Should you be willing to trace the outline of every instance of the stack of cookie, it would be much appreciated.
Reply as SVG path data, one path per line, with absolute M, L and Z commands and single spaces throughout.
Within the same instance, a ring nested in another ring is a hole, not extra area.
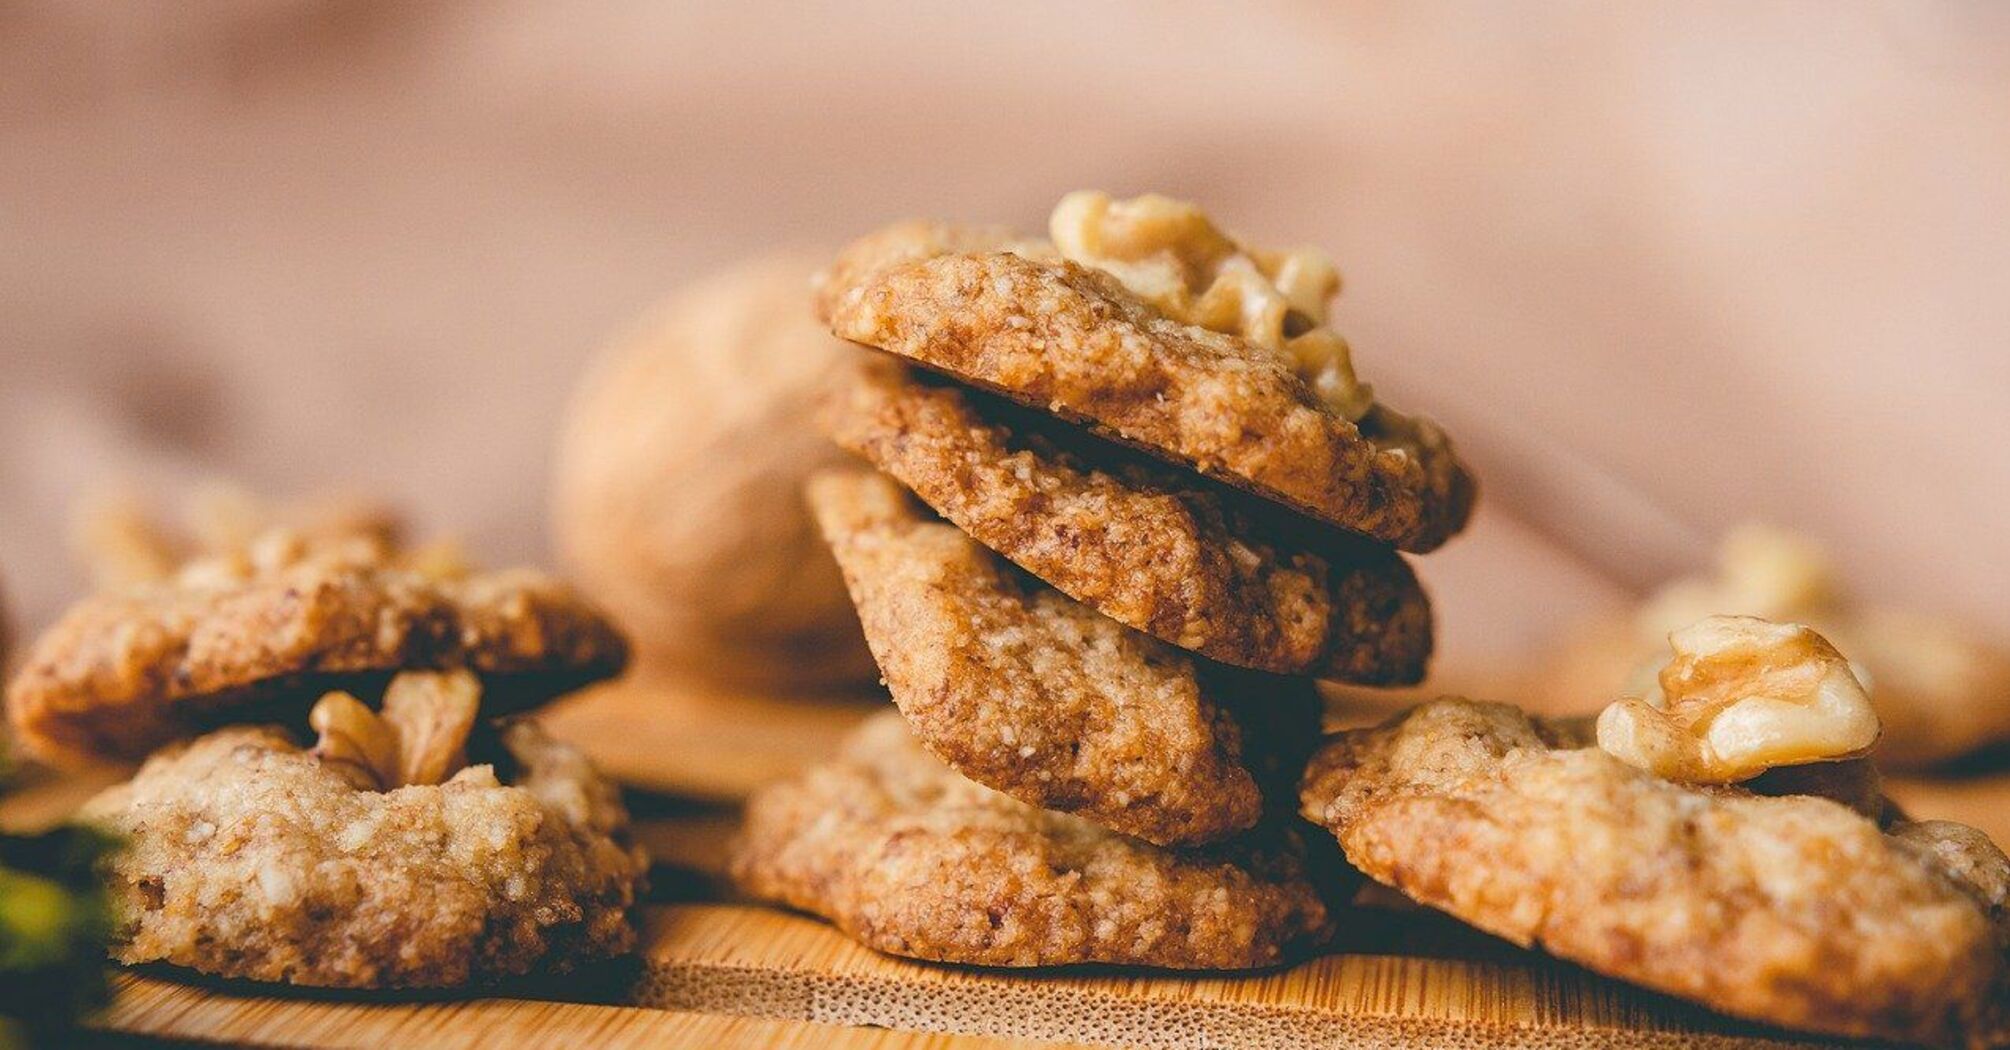
M 146 761 L 135 777 L 86 803 L 82 816 L 125 840 L 108 873 L 119 921 L 111 952 L 122 963 L 167 962 L 222 976 L 336 987 L 447 987 L 554 969 L 627 951 L 636 936 L 629 917 L 644 870 L 617 793 L 576 751 L 500 716 L 621 670 L 628 646 L 610 624 L 563 585 L 534 571 L 471 572 L 444 548 L 407 548 L 381 513 L 341 511 L 268 527 L 198 531 L 192 540 L 125 515 L 96 528 L 106 590 L 79 603 L 30 648 L 5 700 L 16 737 L 41 758 L 61 763 Z
M 1150 195 L 1126 202 L 1086 192 L 1062 200 L 1045 241 L 994 230 L 921 223 L 896 226 L 852 244 L 822 278 L 815 308 L 837 336 L 884 352 L 862 357 L 828 402 L 824 422 L 832 438 L 882 471 L 824 475 L 811 483 L 808 500 L 838 561 L 898 711 L 863 728 L 837 761 L 755 797 L 733 863 L 743 888 L 824 915 L 870 946 L 909 956 L 1000 966 L 1095 962 L 1224 969 L 1266 965 L 1324 936 L 1343 867 L 1315 863 L 1285 797 L 1320 729 L 1315 678 L 1388 686 L 1419 681 L 1432 646 L 1430 604 L 1398 550 L 1428 552 L 1461 529 L 1470 514 L 1475 484 L 1438 429 L 1375 401 L 1325 317 L 1339 277 L 1319 253 L 1250 250 L 1225 235 L 1193 206 Z

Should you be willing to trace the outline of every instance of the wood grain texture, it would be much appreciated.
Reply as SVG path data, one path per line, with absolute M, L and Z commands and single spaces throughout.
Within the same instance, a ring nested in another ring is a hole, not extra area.
M 605 773 L 631 787 L 703 800 L 730 801 L 739 800 L 761 785 L 786 776 L 833 753 L 840 737 L 887 701 L 883 696 L 789 696 L 660 678 L 628 678 L 585 690 L 539 713 L 539 720 L 554 735 L 582 747 Z
M 120 1034 L 282 1046 L 663 1046 L 854 1048 L 988 1048 L 1045 1045 L 1056 1038 L 1088 1045 L 1171 1047 L 1347 1045 L 1768 1047 L 1806 1045 L 1525 952 L 1384 893 L 1369 893 L 1331 954 L 1277 971 L 1242 977 L 1196 977 L 1104 968 L 1033 972 L 980 971 L 899 960 L 863 949 L 819 921 L 750 904 L 717 904 L 725 847 L 738 821 L 733 799 L 822 755 L 873 704 L 812 703 L 625 683 L 588 693 L 548 715 L 628 782 L 678 793 L 636 795 L 637 834 L 657 859 L 658 900 L 692 900 L 647 909 L 640 981 L 534 994 L 597 1000 L 599 1004 L 499 998 L 460 1002 L 417 1002 L 291 993 L 267 995 L 255 987 L 185 983 L 161 971 L 119 974 L 117 999 L 100 1024 Z M 1897 780 L 1892 789 L 1917 815 L 1962 819 L 2004 836 L 2010 812 L 2010 775 L 1959 780 Z M 104 780 L 38 780 L 0 799 L 0 826 L 38 826 L 58 820 Z
M 752 906 L 698 904 L 652 910 L 644 947 L 645 973 L 633 1001 L 668 1008 L 845 1024 L 1146 1047 L 1407 1046 L 1421 1041 L 1454 1046 L 1602 1047 L 1618 1041 L 1657 1047 L 1763 1047 L 1807 1045 L 1606 981 L 1531 953 L 1510 952 L 1490 961 L 1352 952 L 1318 958 L 1284 970 L 1249 976 L 1200 978 L 1111 969 L 1028 972 L 981 971 L 894 959 L 862 948 L 819 921 Z
M 1054 1044 L 1019 1040 L 847 1028 L 774 1020 L 613 1006 L 502 999 L 425 1003 L 361 1003 L 302 997 L 261 997 L 129 973 L 116 977 L 114 1002 L 93 1026 L 101 1031 L 173 1039 L 190 1039 L 262 1047 L 398 1047 L 407 1050 L 472 1050 L 494 1048 L 629 1048 L 699 1046 L 723 1050 L 1051 1050 Z

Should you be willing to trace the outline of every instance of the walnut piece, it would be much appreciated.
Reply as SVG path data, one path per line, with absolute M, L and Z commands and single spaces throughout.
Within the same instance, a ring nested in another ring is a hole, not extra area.
M 381 710 L 376 712 L 348 693 L 336 691 L 324 695 L 309 714 L 310 725 L 320 736 L 313 753 L 362 789 L 385 791 L 404 786 L 441 784 L 466 765 L 466 741 L 478 711 L 481 692 L 478 680 L 470 671 L 403 673 L 393 678 L 385 693 Z
M 332 690 L 323 696 L 309 713 L 309 724 L 319 737 L 313 752 L 322 762 L 340 773 L 361 789 L 380 790 L 385 789 L 388 776 L 394 775 L 398 767 L 398 744 L 390 729 L 377 715 L 352 694 Z
M 1597 724 L 1598 746 L 1621 760 L 1671 780 L 1699 783 L 1729 783 L 1748 780 L 1772 768 L 1845 759 L 1865 754 L 1879 735 L 1880 725 L 1866 693 L 1847 661 L 1827 640 L 1808 627 L 1739 616 L 1712 616 L 1668 635 L 1673 657 L 1660 672 L 1658 692 L 1621 698 L 1601 712 Z
M 1285 356 L 1306 383 L 1340 415 L 1359 423 L 1375 405 L 1371 388 L 1356 378 L 1347 341 L 1326 326 L 1330 301 L 1340 290 L 1340 277 L 1332 261 L 1319 250 L 1266 251 L 1242 246 L 1219 229 L 1197 205 L 1153 194 L 1120 201 L 1097 191 L 1078 191 L 1063 198 L 1049 218 L 1050 237 L 1064 258 L 1108 273 L 1171 319 L 1243 338 Z

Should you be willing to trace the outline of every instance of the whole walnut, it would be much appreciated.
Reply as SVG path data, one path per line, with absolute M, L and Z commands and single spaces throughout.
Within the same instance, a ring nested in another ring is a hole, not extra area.
M 686 286 L 596 359 L 569 404 L 557 456 L 553 509 L 558 550 L 580 582 L 630 631 L 644 669 L 666 669 L 729 682 L 838 690 L 877 677 L 838 570 L 804 508 L 802 484 L 807 475 L 844 457 L 812 427 L 813 408 L 832 367 L 855 350 L 824 332 L 809 314 L 809 279 L 819 261 L 808 257 L 780 256 L 752 262 Z

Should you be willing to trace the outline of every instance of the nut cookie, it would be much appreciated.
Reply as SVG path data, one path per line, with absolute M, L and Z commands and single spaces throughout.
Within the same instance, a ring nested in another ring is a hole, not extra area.
M 373 536 L 345 535 L 323 543 L 283 529 L 264 533 L 244 550 L 188 562 L 167 579 L 105 592 L 77 604 L 30 647 L 6 694 L 8 716 L 19 737 L 42 756 L 59 761 L 137 761 L 157 746 L 218 721 L 218 713 L 301 693 L 300 682 L 432 668 L 471 668 L 491 685 L 491 712 L 618 673 L 627 660 L 627 644 L 611 623 L 566 585 L 535 570 L 471 572 L 426 550 L 408 552 Z
M 225 977 L 347 988 L 432 988 L 462 986 L 530 972 L 552 972 L 631 950 L 636 935 L 628 917 L 647 865 L 627 837 L 627 819 L 615 788 L 595 775 L 583 757 L 525 722 L 506 727 L 500 740 L 514 771 L 486 764 L 463 767 L 442 782 L 381 791 L 359 786 L 340 768 L 271 727 L 232 727 L 161 750 L 133 778 L 88 802 L 81 815 L 126 840 L 107 872 L 121 920 L 111 952 L 122 963 L 166 962 Z
M 1182 852 L 1153 846 L 1071 816 L 1039 809 L 975 784 L 942 765 L 917 743 L 900 717 L 890 712 L 870 719 L 849 737 L 839 758 L 753 796 L 730 863 L 733 877 L 744 891 L 824 916 L 861 943 L 892 954 L 945 962 L 1014 967 L 1098 963 L 1189 969 L 1243 969 L 1272 965 L 1324 940 L 1330 923 L 1326 906 L 1307 875 L 1295 832 L 1269 831 L 1217 847 Z
M 1582 743 L 1582 722 L 1559 727 L 1503 705 L 1448 699 L 1419 706 L 1378 727 L 1338 734 L 1314 757 L 1301 786 L 1302 813 L 1333 831 L 1348 859 L 1370 877 L 1519 945 L 1536 946 L 1596 971 L 1757 1021 L 1828 1034 L 1944 1044 L 1982 1044 L 2001 1037 L 2005 996 L 2005 897 L 2010 861 L 1980 834 L 1954 824 L 1924 823 L 1881 829 L 1876 821 L 1821 797 L 1762 795 L 1746 787 L 1698 786 L 1662 779 Z
M 1431 611 L 1424 593 L 1402 557 L 1380 546 L 1276 513 L 1239 493 L 1109 447 L 1095 448 L 1035 412 L 962 388 L 931 381 L 887 358 L 872 356 L 844 374 L 821 413 L 832 438 L 897 479 L 965 532 L 1060 590 L 1114 620 L 1213 659 L 1257 669 L 1379 685 L 1412 684 L 1421 679 L 1432 643 Z
M 837 336 L 884 350 L 1093 428 L 1107 436 L 1264 496 L 1320 520 L 1417 552 L 1433 550 L 1466 525 L 1476 493 L 1475 481 L 1438 427 L 1380 404 L 1354 376 L 1347 344 L 1324 325 L 1326 302 L 1338 288 L 1338 277 L 1316 252 L 1270 253 L 1238 246 L 1191 206 L 1153 196 L 1120 203 L 1094 194 L 1072 196 L 1055 211 L 1051 241 L 1016 238 L 1002 231 L 923 223 L 899 224 L 856 242 L 823 274 L 816 298 L 818 313 Z
M 1160 845 L 1192 844 L 1223 839 L 1255 825 L 1264 807 L 1257 776 L 1245 754 L 1262 754 L 1264 747 L 1246 746 L 1234 711 L 1305 712 L 1299 736 L 1316 731 L 1317 696 L 1308 680 L 1263 677 L 1205 664 L 1018 574 L 988 550 L 949 525 L 929 521 L 898 486 L 882 477 L 859 473 L 822 475 L 810 482 L 809 500 L 843 571 L 891 694 L 923 745 L 961 774 L 1033 806 L 1060 810 Z

